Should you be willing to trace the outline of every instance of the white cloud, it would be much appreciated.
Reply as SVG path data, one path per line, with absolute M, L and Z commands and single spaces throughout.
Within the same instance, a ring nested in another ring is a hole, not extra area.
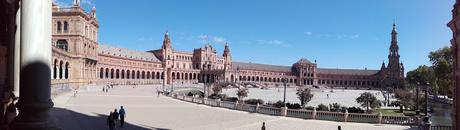
M 141 37 L 136 40 L 141 41 L 152 41 L 153 39 L 154 38 L 146 37 Z
M 279 40 L 257 40 L 256 43 L 262 45 L 268 45 L 279 46 L 286 47 L 291 46 L 283 41 Z
M 351 39 L 355 39 L 359 38 L 359 34 L 356 34 L 350 37 Z
M 220 44 L 224 44 L 228 41 L 224 38 L 220 37 L 213 37 L 213 42 L 216 43 Z

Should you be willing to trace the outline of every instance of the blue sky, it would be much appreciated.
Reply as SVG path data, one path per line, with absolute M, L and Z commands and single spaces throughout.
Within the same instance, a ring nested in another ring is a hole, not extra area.
M 83 6 L 87 9 L 95 5 L 100 26 L 99 33 L 99 43 L 143 51 L 160 48 L 165 30 L 169 31 L 175 49 L 187 51 L 203 46 L 205 36 L 221 55 L 225 41 L 229 43 L 234 61 L 250 62 L 280 65 L 291 65 L 301 58 L 306 58 L 312 61 L 317 60 L 318 66 L 324 68 L 334 68 L 379 69 L 383 61 L 388 62 L 388 50 L 390 43 L 390 35 L 393 21 L 396 20 L 401 59 L 406 68 L 406 72 L 413 69 L 422 64 L 430 64 L 427 57 L 428 53 L 441 47 L 450 45 L 451 31 L 446 25 L 451 18 L 451 10 L 455 0 L 249 0 L 162 0 L 135 0 L 131 1 L 121 0 L 82 0 Z M 72 0 L 56 0 L 60 5 L 68 5 Z

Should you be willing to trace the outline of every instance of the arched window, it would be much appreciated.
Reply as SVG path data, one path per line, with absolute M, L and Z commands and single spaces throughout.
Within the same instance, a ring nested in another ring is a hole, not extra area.
M 59 20 L 57 23 L 57 32 L 61 32 L 62 30 L 62 24 Z
M 58 62 L 56 58 L 54 62 L 53 75 L 53 79 L 56 79 L 57 77 L 57 66 Z
M 101 80 L 103 77 L 104 72 L 103 74 L 104 69 L 102 68 L 100 68 L 100 72 L 99 76 Z
M 59 39 L 58 41 L 57 39 L 56 46 L 57 48 L 62 49 L 66 51 L 68 51 L 68 44 L 67 40 L 63 39 Z
M 140 79 L 140 71 L 137 71 L 137 79 Z
M 130 71 L 132 72 L 132 77 L 131 75 L 132 79 L 135 79 L 135 71 L 134 70 Z
M 142 71 L 142 79 L 145 79 L 145 71 Z
M 150 72 L 147 72 L 147 77 L 145 78 L 150 79 Z
M 116 69 L 116 79 L 119 79 L 120 78 L 119 73 L 119 69 Z
M 64 74 L 66 80 L 67 79 L 69 78 L 69 62 L 66 62 L 65 65 L 65 76 Z
M 156 72 L 156 79 L 160 79 L 160 73 L 158 72 Z
M 110 72 L 111 77 L 110 75 L 111 79 L 114 79 L 114 69 L 111 69 L 111 74 Z
M 177 78 L 175 76 L 175 72 L 173 72 L 172 75 L 172 79 L 173 79 Z
M 64 32 L 68 32 L 68 22 L 66 21 L 64 21 L 64 28 L 63 26 Z
M 121 79 L 124 79 L 125 77 L 125 70 L 123 68 L 121 71 Z
M 105 70 L 105 77 L 106 79 L 109 78 L 109 71 L 107 67 Z
M 130 79 L 130 70 L 125 71 L 127 72 L 127 74 L 126 78 L 129 79 Z
M 63 79 L 63 63 L 64 65 L 63 61 L 60 61 L 59 66 L 59 79 Z

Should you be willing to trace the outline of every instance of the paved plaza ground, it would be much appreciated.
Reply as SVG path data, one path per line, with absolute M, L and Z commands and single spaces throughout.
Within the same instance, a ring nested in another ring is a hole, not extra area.
M 338 125 L 342 126 L 342 130 L 402 130 L 411 129 L 407 126 L 370 124 L 358 123 L 349 123 L 326 121 L 297 119 L 284 117 L 264 115 L 207 106 L 190 103 L 177 100 L 163 96 L 157 97 L 155 92 L 156 86 L 141 86 L 134 88 L 131 86 L 119 86 L 106 93 L 102 92 L 102 89 L 96 89 L 93 91 L 80 91 L 75 98 L 71 93 L 60 95 L 54 99 L 55 107 L 52 112 L 58 124 L 65 130 L 104 130 L 109 128 L 106 125 L 106 117 L 112 109 L 119 108 L 122 104 L 125 108 L 127 113 L 126 120 L 127 123 L 125 127 L 119 129 L 130 130 L 146 130 L 150 129 L 159 130 L 165 130 L 169 129 L 174 130 L 260 130 L 262 122 L 266 122 L 266 126 L 267 130 L 336 130 Z

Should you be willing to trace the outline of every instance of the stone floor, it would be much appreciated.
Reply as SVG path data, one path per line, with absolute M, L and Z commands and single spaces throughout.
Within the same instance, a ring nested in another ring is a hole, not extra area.
M 81 91 L 75 96 L 70 93 L 59 96 L 54 99 L 55 107 L 52 112 L 53 116 L 56 118 L 56 122 L 65 130 L 100 130 L 109 129 L 106 125 L 106 117 L 112 109 L 119 108 L 122 104 L 125 108 L 127 113 L 126 119 L 127 123 L 125 127 L 118 129 L 133 130 L 146 130 L 150 129 L 157 130 L 166 130 L 170 129 L 179 130 L 221 130 L 225 129 L 232 130 L 256 130 L 260 129 L 262 122 L 266 122 L 266 126 L 267 130 L 336 130 L 338 125 L 342 126 L 342 130 L 402 130 L 411 129 L 407 126 L 370 124 L 358 123 L 348 123 L 313 120 L 307 120 L 283 117 L 263 115 L 201 105 L 180 101 L 164 96 L 157 97 L 155 90 L 155 86 L 141 86 L 134 88 L 131 86 L 119 86 L 106 93 L 99 91 Z

